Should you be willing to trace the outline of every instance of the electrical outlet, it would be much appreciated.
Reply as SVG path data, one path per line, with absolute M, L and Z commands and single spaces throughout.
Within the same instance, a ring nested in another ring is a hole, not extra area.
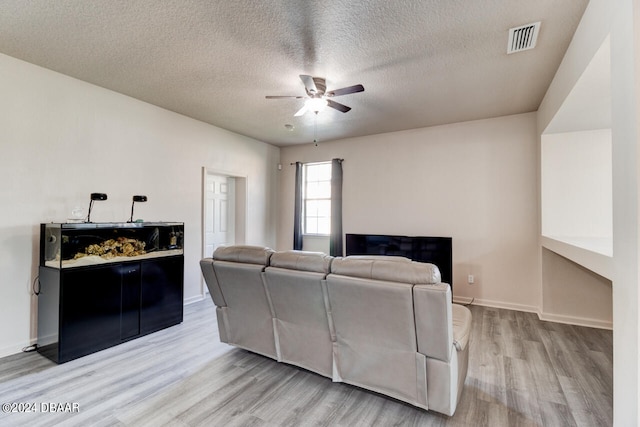
M 468 276 L 468 284 L 470 284 L 470 285 L 475 283 L 475 280 L 474 275 L 470 274 Z

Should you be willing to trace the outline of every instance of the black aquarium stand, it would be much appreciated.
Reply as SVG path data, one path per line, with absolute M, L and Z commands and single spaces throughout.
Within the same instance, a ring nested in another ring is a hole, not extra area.
M 145 223 L 55 224 L 41 224 L 41 238 L 38 299 L 38 352 L 59 364 L 183 322 L 183 291 L 184 261 L 182 249 L 184 227 L 182 223 Z

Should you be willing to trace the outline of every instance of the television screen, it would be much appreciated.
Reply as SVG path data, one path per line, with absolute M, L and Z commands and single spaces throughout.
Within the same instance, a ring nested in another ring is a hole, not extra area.
M 452 285 L 452 237 L 430 237 L 360 234 L 346 234 L 346 255 L 379 255 L 402 256 L 418 262 L 428 262 L 436 265 L 440 270 L 443 282 Z

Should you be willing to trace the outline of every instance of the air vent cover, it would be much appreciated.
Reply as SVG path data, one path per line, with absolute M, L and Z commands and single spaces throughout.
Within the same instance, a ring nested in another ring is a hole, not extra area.
M 507 53 L 509 54 L 526 50 L 533 49 L 536 45 L 536 43 L 540 26 L 540 22 L 535 23 L 509 29 L 509 35 Z

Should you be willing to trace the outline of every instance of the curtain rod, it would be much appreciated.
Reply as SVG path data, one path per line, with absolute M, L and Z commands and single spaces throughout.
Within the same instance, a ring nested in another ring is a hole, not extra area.
M 340 160 L 338 161 L 342 162 L 344 161 L 344 159 L 340 158 L 336 160 Z M 291 162 L 290 165 L 294 165 L 299 162 L 297 162 Z M 307 162 L 310 163 L 324 163 L 322 162 Z M 305 164 L 304 163 L 304 162 L 300 162 L 301 163 Z

